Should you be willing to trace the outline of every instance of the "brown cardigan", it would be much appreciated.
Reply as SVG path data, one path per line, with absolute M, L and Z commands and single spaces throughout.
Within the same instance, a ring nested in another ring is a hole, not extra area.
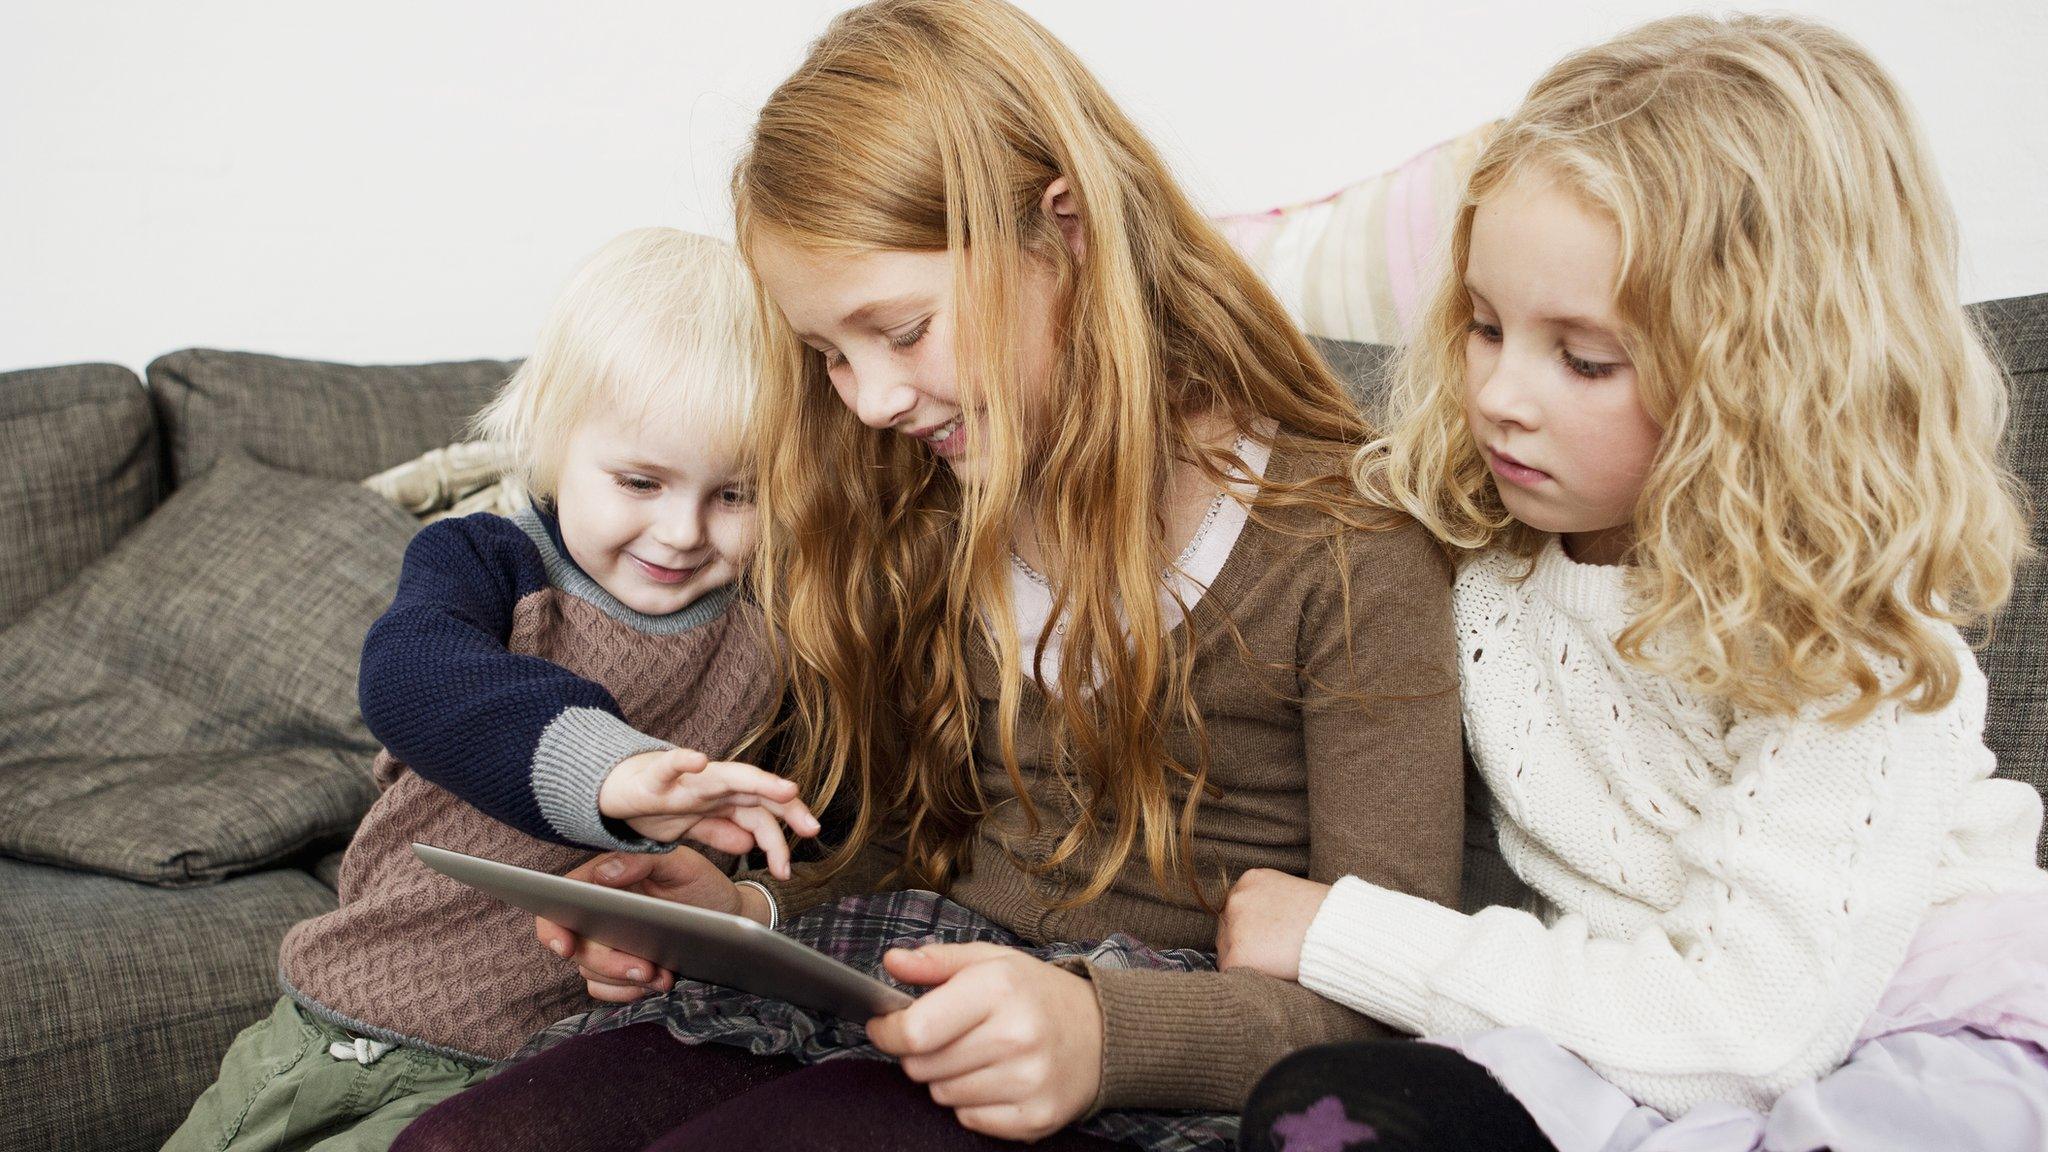
M 1274 868 L 1327 883 L 1347 874 L 1456 907 L 1460 877 L 1463 779 L 1450 565 L 1418 525 L 1346 536 L 1351 654 L 1347 660 L 1345 588 L 1327 540 L 1295 537 L 1252 521 L 1192 614 L 1198 645 L 1192 689 L 1209 731 L 1212 785 L 1221 791 L 1199 808 L 1194 838 L 1200 875 L 1218 877 L 1209 899 L 1219 909 L 1229 880 L 1251 867 Z M 1150 1107 L 1237 1110 L 1257 1079 L 1276 1059 L 1304 1045 L 1386 1034 L 1383 1027 L 1295 984 L 1248 971 L 1197 973 L 1083 969 L 1093 982 L 1106 1029 L 1098 1108 Z M 1139 851 L 1109 891 L 1085 906 L 1053 912 L 1048 896 L 1084 883 L 1086 866 L 1072 861 L 1055 874 L 1036 878 L 1011 859 L 1043 860 L 1064 829 L 1067 811 L 1045 771 L 1045 727 L 1032 704 L 1046 705 L 1029 682 L 1016 740 L 1020 765 L 1041 815 L 1041 833 L 1030 838 L 995 747 L 996 666 L 985 652 L 969 667 L 982 708 L 975 767 L 994 810 L 977 831 L 968 868 L 946 894 L 1033 942 L 1097 939 L 1119 930 L 1157 947 L 1215 949 L 1217 922 L 1182 885 L 1161 891 Z M 756 874 L 774 892 L 783 916 L 881 885 L 898 858 L 877 845 L 836 876 L 802 865 L 787 883 Z M 1178 727 L 1169 737 L 1176 756 L 1195 763 L 1193 734 Z M 1300 473 L 1300 463 L 1277 451 L 1266 474 L 1277 479 Z M 1222 621 L 1227 612 L 1253 656 L 1243 659 Z M 1313 514 L 1294 510 L 1272 514 L 1283 520 Z

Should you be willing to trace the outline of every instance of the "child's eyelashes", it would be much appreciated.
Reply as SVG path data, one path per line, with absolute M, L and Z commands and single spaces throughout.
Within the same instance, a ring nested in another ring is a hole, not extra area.
M 933 319 L 928 316 L 903 332 L 885 336 L 891 348 L 898 350 L 907 349 L 919 343 L 928 332 Z M 820 355 L 828 372 L 835 370 L 846 363 L 846 357 L 835 348 L 828 346 L 811 345 Z
M 892 347 L 899 349 L 911 347 L 920 341 L 928 331 L 931 323 L 931 318 L 927 317 L 918 322 L 910 329 L 900 334 L 891 336 L 889 340 Z
M 1560 356 L 1567 369 L 1574 374 L 1586 379 L 1600 379 L 1611 375 L 1620 365 L 1615 363 L 1609 363 L 1586 360 L 1573 355 L 1569 350 L 1561 349 Z
M 718 489 L 713 497 L 721 506 L 732 508 L 752 507 L 756 500 L 754 488 L 749 484 L 731 484 Z M 629 473 L 613 473 L 613 480 L 617 486 L 636 495 L 652 495 L 660 492 L 663 487 L 661 481 L 644 475 Z
M 1558 357 L 1568 371 L 1579 377 L 1590 380 L 1602 379 L 1612 375 L 1622 364 L 1589 360 L 1572 354 L 1569 349 L 1560 347 Z M 1497 324 L 1481 321 L 1475 318 L 1467 323 L 1468 333 L 1488 344 L 1499 344 L 1503 342 L 1503 333 Z

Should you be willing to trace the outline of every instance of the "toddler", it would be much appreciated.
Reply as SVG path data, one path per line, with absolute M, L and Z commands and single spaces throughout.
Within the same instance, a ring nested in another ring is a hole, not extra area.
M 556 306 L 534 352 L 478 420 L 479 431 L 507 446 L 529 505 L 510 518 L 484 513 L 429 524 L 409 546 L 395 602 L 366 637 L 359 684 L 364 719 L 385 746 L 373 769 L 382 791 L 343 858 L 338 910 L 295 926 L 281 946 L 283 996 L 270 1018 L 241 1034 L 170 1149 L 385 1149 L 413 1116 L 474 1082 L 537 1029 L 591 1005 L 575 966 L 536 947 L 532 917 L 424 868 L 409 849 L 414 840 L 558 874 L 605 850 L 659 852 L 684 835 L 721 852 L 765 851 L 771 873 L 787 876 L 788 848 L 778 820 L 804 836 L 818 832 L 793 783 L 746 764 L 718 761 L 770 718 L 774 691 L 755 609 L 734 589 L 755 544 L 755 518 L 744 431 L 755 382 L 749 278 L 729 245 L 667 229 L 643 229 L 613 240 L 578 273 Z

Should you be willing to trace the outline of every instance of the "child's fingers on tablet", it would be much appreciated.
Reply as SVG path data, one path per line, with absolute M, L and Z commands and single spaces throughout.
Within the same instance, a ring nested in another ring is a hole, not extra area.
M 938 1052 L 979 1026 L 995 1006 L 955 986 L 942 985 L 920 996 L 910 1007 L 868 1021 L 867 1030 L 870 1039 L 881 1051 L 900 1058 Z
M 685 778 L 703 771 L 710 763 L 709 758 L 701 752 L 689 749 L 676 748 L 663 751 L 652 763 L 653 769 L 642 782 L 649 796 L 656 797 L 675 787 Z
M 649 991 L 665 991 L 673 982 L 673 975 L 647 959 L 614 949 L 601 943 L 585 939 L 574 958 L 591 988 L 632 989 L 643 995 Z
M 753 833 L 721 815 L 699 818 L 688 830 L 689 838 L 712 848 L 734 855 L 742 855 L 752 850 L 755 844 L 755 838 Z
M 932 1052 L 911 1054 L 901 1057 L 900 1064 L 906 1075 L 918 1082 L 935 1086 L 942 1082 L 964 1077 L 995 1064 L 1010 1054 L 1002 1045 L 1002 1037 L 991 1035 L 991 1029 L 975 1028 L 951 1043 Z M 951 1100 L 939 1100 L 943 1105 L 958 1106 Z
M 684 783 L 706 800 L 718 800 L 736 803 L 750 803 L 758 800 L 787 801 L 797 798 L 798 790 L 796 783 L 752 765 L 739 762 L 713 762 L 703 771 Z
M 763 806 L 780 818 L 783 823 L 799 836 L 814 837 L 820 833 L 821 825 L 805 804 L 800 799 L 786 802 L 763 801 Z
M 536 936 L 542 945 L 559 956 L 566 957 L 573 955 L 579 942 L 577 934 L 543 917 L 536 916 Z
M 957 1076 L 927 1081 L 931 1097 L 935 1103 L 947 1108 L 961 1108 L 1013 1103 L 1019 1094 L 1014 1072 L 1010 1069 L 990 1064 Z
M 651 995 L 667 991 L 665 986 L 653 986 L 636 983 L 614 983 L 586 976 L 586 992 L 593 999 L 604 1003 L 629 1004 Z
M 790 850 L 779 821 L 773 813 L 758 807 L 733 809 L 726 817 L 752 833 L 754 839 L 766 856 L 770 873 L 778 879 L 789 879 Z

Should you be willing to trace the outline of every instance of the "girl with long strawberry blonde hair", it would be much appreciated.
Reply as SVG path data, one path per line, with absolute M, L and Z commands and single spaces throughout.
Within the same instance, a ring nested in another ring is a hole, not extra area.
M 624 1105 L 668 1147 L 719 1147 L 736 1130 L 781 1147 L 984 1147 L 993 1136 L 1085 1149 L 1112 1138 L 1154 1148 L 1226 1147 L 1242 1097 L 1267 1064 L 1300 1044 L 1376 1033 L 1362 1016 L 1270 976 L 1213 970 L 1216 915 L 1235 875 L 1259 866 L 1329 881 L 1354 872 L 1430 901 L 1456 902 L 1462 831 L 1462 782 L 1447 560 L 1409 516 L 1372 507 L 1351 482 L 1347 460 L 1371 429 L 1268 290 L 1180 191 L 1152 147 L 1068 49 L 1021 12 L 995 0 L 884 0 L 841 15 L 763 109 L 733 178 L 739 241 L 759 279 L 764 375 L 757 418 L 762 536 L 756 588 L 789 691 L 778 767 L 844 829 L 834 851 L 784 881 L 753 873 L 735 883 L 676 854 L 623 860 L 599 880 L 756 918 L 924 992 L 914 1006 L 868 1021 L 861 1043 L 896 1062 L 833 1060 L 747 1032 L 751 1054 L 670 1040 L 735 1039 L 698 987 L 544 923 L 541 936 L 582 964 L 599 999 L 633 1003 L 415 1127 L 407 1147 L 471 1146 L 503 1116 L 558 1117 L 519 1136 L 582 1149 L 642 1146 L 598 1131 Z M 916 931 L 902 927 L 916 889 L 933 894 Z M 849 951 L 881 937 L 926 947 Z

